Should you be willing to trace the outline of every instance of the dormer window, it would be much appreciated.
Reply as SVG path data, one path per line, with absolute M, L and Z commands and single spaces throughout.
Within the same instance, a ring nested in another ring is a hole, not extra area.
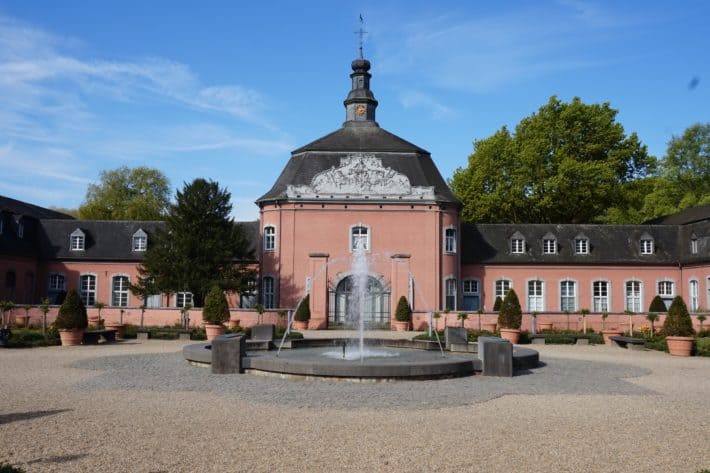
M 585 235 L 580 235 L 575 238 L 575 254 L 589 254 L 589 240 Z
M 511 236 L 511 254 L 521 254 L 525 253 L 525 237 L 519 232 L 517 232 Z
M 82 230 L 77 228 L 74 232 L 71 233 L 70 238 L 70 251 L 81 251 L 85 250 L 85 235 Z
M 18 222 L 17 230 L 17 234 L 18 238 L 22 239 L 24 235 L 24 226 L 22 222 L 20 222 L 22 221 Z
M 692 236 L 691 234 L 690 248 L 691 254 L 697 254 L 699 250 L 698 241 L 698 240 L 697 236 L 693 234 Z
M 557 241 L 554 235 L 547 233 L 543 238 L 543 254 L 557 254 Z
M 132 240 L 132 250 L 136 252 L 143 252 L 147 250 L 147 234 L 142 229 L 138 229 L 133 235 Z
M 640 243 L 640 253 L 643 255 L 649 255 L 654 253 L 654 241 L 652 237 L 646 233 L 641 236 Z

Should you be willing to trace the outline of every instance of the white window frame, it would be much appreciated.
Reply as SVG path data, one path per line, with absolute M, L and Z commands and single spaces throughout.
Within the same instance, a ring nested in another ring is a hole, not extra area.
M 691 242 L 690 246 L 691 254 L 696 254 L 699 252 L 699 248 L 698 239 L 696 238 L 692 238 L 690 244 Z
M 17 235 L 19 239 L 22 239 L 24 235 L 24 225 L 20 220 L 18 223 L 17 231 Z
M 675 281 L 672 279 L 658 279 L 656 286 L 657 295 L 661 296 L 661 298 L 675 298 Z M 670 286 L 671 291 L 667 293 L 666 289 Z
M 2 235 L 4 231 L 4 218 L 1 213 L 0 216 L 0 235 Z
M 98 286 L 98 276 L 94 273 L 81 273 L 79 276 L 79 290 L 80 296 L 85 306 L 88 307 L 93 306 L 97 302 Z M 89 278 L 89 277 L 93 278 L 93 288 L 87 287 L 85 291 L 83 281 L 84 277 Z
M 147 244 L 148 238 L 146 232 L 140 229 L 133 234 L 132 239 L 132 251 L 137 252 L 145 252 L 147 249 Z
M 262 304 L 265 309 L 271 309 L 275 308 L 276 304 L 276 280 L 273 276 L 267 275 L 262 278 Z M 266 284 L 268 280 L 270 283 Z
M 700 284 L 697 278 L 691 278 L 688 282 L 688 299 L 689 303 L 688 305 L 689 311 L 693 312 L 697 312 L 700 307 Z
M 543 254 L 557 254 L 557 241 L 556 239 L 552 239 L 546 238 L 548 239 L 543 239 Z
M 265 252 L 270 252 L 275 251 L 276 245 L 276 227 L 273 225 L 266 225 L 264 228 L 263 244 L 263 248 Z
M 457 232 L 456 227 L 451 226 L 444 229 L 444 252 L 448 254 L 455 254 L 457 251 Z
M 589 254 L 589 239 L 587 238 L 579 237 L 574 239 L 575 249 L 575 254 L 580 254 L 584 255 Z
M 110 280 L 109 291 L 110 289 L 109 299 L 111 307 L 128 307 L 130 294 L 129 288 L 130 282 L 130 276 L 127 274 L 113 274 Z M 125 278 L 126 282 L 125 287 L 121 286 L 118 290 L 114 287 L 118 278 Z M 118 304 L 117 301 L 117 296 L 118 298 Z
M 466 278 L 462 280 L 462 309 L 464 304 L 463 303 L 466 297 L 478 297 L 478 307 L 470 310 L 476 311 L 482 308 L 481 285 L 481 280 L 478 278 Z M 471 285 L 475 284 L 475 290 L 472 290 Z M 469 286 L 467 289 L 467 285 Z
M 369 252 L 371 251 L 371 230 L 370 226 L 362 223 L 358 223 L 350 226 L 349 228 L 348 239 L 349 243 L 348 244 L 350 253 L 355 251 L 355 236 L 354 231 L 361 228 L 365 229 L 365 233 L 364 238 L 365 246 L 364 251 Z M 357 234 L 358 240 L 362 240 L 363 234 Z
M 70 243 L 69 247 L 70 251 L 85 251 L 85 243 L 86 239 L 85 234 L 81 229 L 75 229 L 70 235 Z
M 525 253 L 525 238 L 511 238 L 510 243 L 510 252 L 515 255 L 521 255 Z
M 494 300 L 499 297 L 503 300 L 508 291 L 513 288 L 513 279 L 506 277 L 500 277 L 493 282 L 493 286 Z M 503 289 L 504 284 L 502 283 L 507 283 L 507 287 L 505 290 L 499 291 L 499 289 Z
M 654 253 L 654 240 L 652 239 L 645 238 L 640 240 L 640 254 L 645 255 L 650 255 Z
M 527 308 L 529 312 L 540 312 L 545 310 L 545 281 L 538 278 L 533 279 L 526 280 L 526 292 Z M 531 292 L 531 283 L 539 287 L 535 287 L 533 292 Z
M 593 280 L 591 284 L 592 304 L 591 312 L 596 313 L 611 312 L 611 293 L 612 295 L 611 282 L 608 280 L 603 279 Z
M 57 272 L 53 272 L 48 274 L 48 292 L 60 292 L 66 290 L 66 277 L 65 273 Z M 53 283 L 53 278 L 61 278 L 61 287 Z
M 579 300 L 578 302 L 579 285 L 577 281 L 573 279 L 563 279 L 559 281 L 559 298 L 560 312 L 570 311 L 570 313 L 578 311 Z M 563 285 L 567 285 L 571 284 L 573 289 L 573 293 L 571 296 L 567 293 L 563 294 Z M 565 303 L 564 304 L 565 299 L 569 300 L 571 298 L 573 303 L 571 308 L 567 307 Z
M 644 285 L 642 280 L 635 279 L 624 280 L 624 310 L 630 311 L 636 313 L 644 312 L 643 299 L 643 295 Z M 632 288 L 631 293 L 629 290 L 629 284 L 637 285 L 637 288 Z
M 450 276 L 444 279 L 444 310 L 456 311 L 458 306 L 457 303 L 457 285 L 458 283 L 456 277 Z M 453 302 L 453 304 L 449 304 L 449 302 Z
M 194 307 L 194 296 L 192 292 L 188 291 L 179 291 L 175 293 L 175 307 L 180 308 L 184 308 L 188 304 Z

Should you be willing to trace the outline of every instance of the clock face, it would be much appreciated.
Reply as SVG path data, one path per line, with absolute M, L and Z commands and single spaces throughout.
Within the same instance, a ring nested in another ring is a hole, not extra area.
M 365 114 L 366 109 L 364 105 L 358 105 L 356 109 L 356 114 L 359 116 L 361 116 Z

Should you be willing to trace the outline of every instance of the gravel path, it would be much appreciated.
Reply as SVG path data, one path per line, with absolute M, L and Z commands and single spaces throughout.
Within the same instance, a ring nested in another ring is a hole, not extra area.
M 182 472 L 241 471 L 496 471 L 595 472 L 636 471 L 693 472 L 710 466 L 710 359 L 683 359 L 656 352 L 636 352 L 597 346 L 538 346 L 545 366 L 511 379 L 473 377 L 448 380 L 387 383 L 357 383 L 283 380 L 270 377 L 213 375 L 206 369 L 187 365 L 180 357 L 181 341 L 154 341 L 98 346 L 0 351 L 0 460 L 24 467 L 28 471 Z

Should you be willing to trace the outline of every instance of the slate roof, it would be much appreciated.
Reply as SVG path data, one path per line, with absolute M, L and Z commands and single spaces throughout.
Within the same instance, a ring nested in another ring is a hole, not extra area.
M 147 233 L 149 247 L 151 243 L 151 236 L 165 224 L 159 221 L 113 221 L 67 220 L 47 219 L 41 221 L 41 228 L 39 232 L 39 247 L 42 258 L 47 260 L 86 261 L 141 261 L 146 252 L 133 252 L 132 247 L 132 237 L 135 232 L 141 229 Z M 259 239 L 259 233 L 258 222 L 237 222 L 245 231 L 245 235 L 251 243 L 251 248 L 256 256 Z M 70 236 L 77 228 L 82 230 L 85 235 L 85 251 L 73 251 L 69 249 Z
M 462 264 L 483 264 L 578 265 L 665 265 L 692 262 L 710 261 L 710 219 L 709 222 L 686 228 L 670 225 L 594 225 L 560 224 L 488 224 L 462 225 L 461 247 L 462 251 Z M 510 239 L 517 231 L 525 237 L 526 251 L 522 254 L 511 254 Z M 558 254 L 543 254 L 542 240 L 549 233 L 557 238 Z M 575 254 L 574 240 L 579 234 L 589 238 L 589 254 Z M 650 255 L 641 255 L 639 242 L 646 233 L 654 239 L 654 253 Z M 698 254 L 690 254 L 690 236 L 692 230 L 702 239 Z
M 710 220 L 710 204 L 706 204 L 686 209 L 676 213 L 656 218 L 647 222 L 648 224 L 671 225 L 685 225 L 696 222 L 706 221 Z
M 0 211 L 2 211 L 13 214 L 31 217 L 37 219 L 72 219 L 75 217 L 56 211 L 41 207 L 0 195 Z

